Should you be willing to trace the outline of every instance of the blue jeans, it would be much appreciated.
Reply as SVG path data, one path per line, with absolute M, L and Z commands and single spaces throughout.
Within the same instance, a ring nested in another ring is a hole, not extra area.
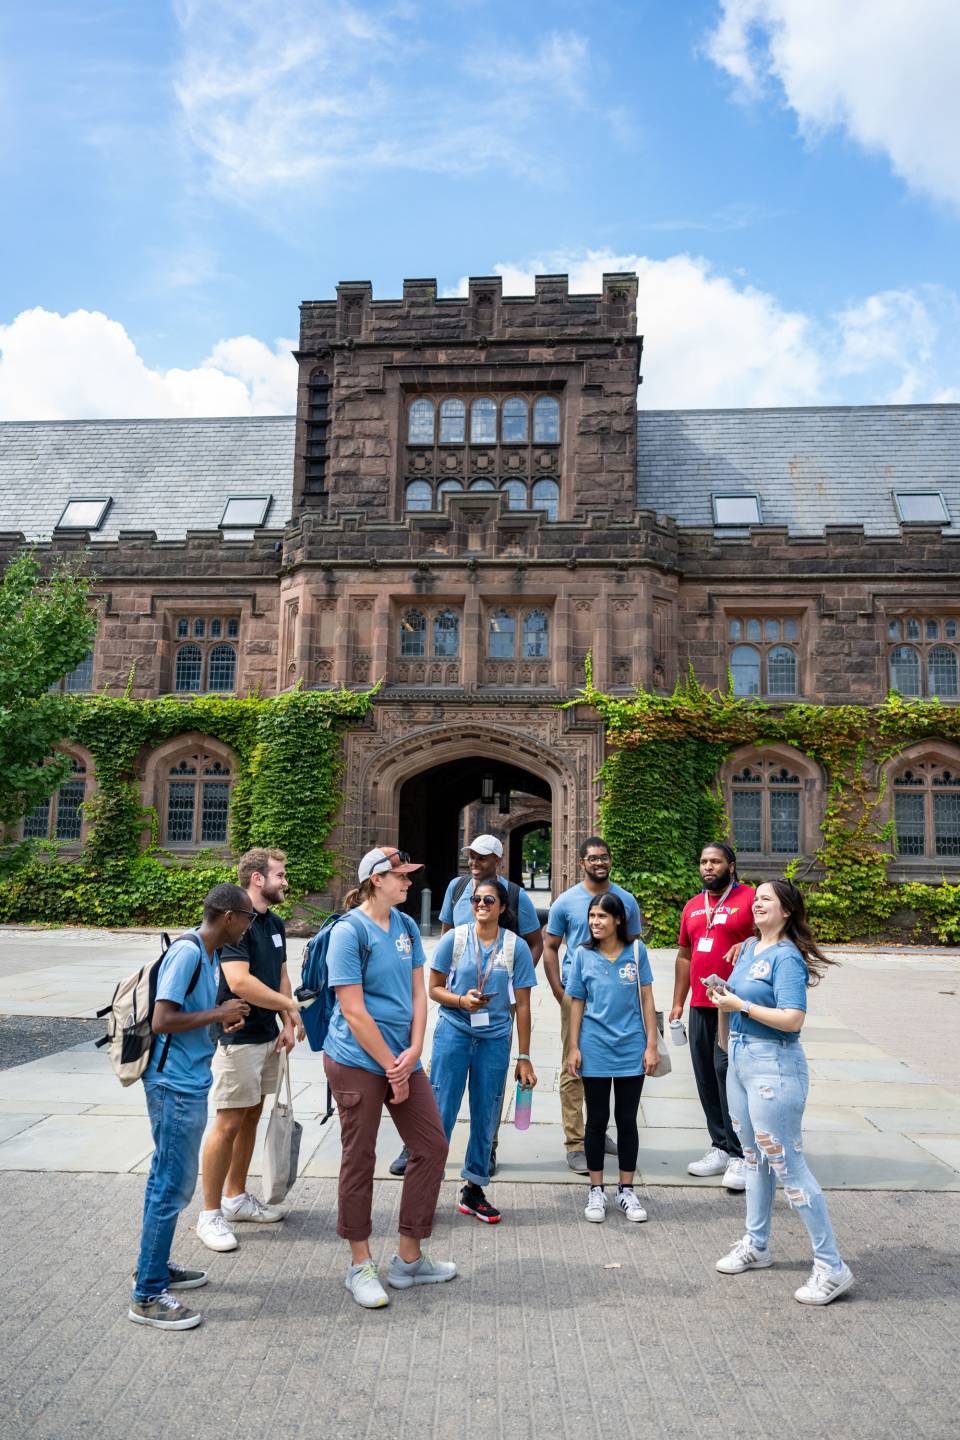
M 790 1206 L 797 1211 L 808 1231 L 816 1260 L 837 1269 L 842 1263 L 823 1193 L 804 1159 L 801 1128 L 809 1081 L 806 1059 L 799 1042 L 734 1035 L 730 1039 L 730 1056 L 727 1074 L 727 1098 L 731 1121 L 742 1143 L 746 1167 L 747 1236 L 758 1250 L 768 1246 L 778 1177 Z
M 505 1084 L 510 1057 L 512 1030 L 500 1038 L 486 1036 L 482 1031 L 473 1033 L 445 1020 L 442 1014 L 436 1026 L 431 1057 L 430 1077 L 447 1140 L 451 1137 L 468 1080 L 469 1084 L 470 1133 L 462 1174 L 464 1180 L 482 1186 L 489 1184 L 491 1151 L 501 1115 Z
M 178 1217 L 193 1196 L 198 1173 L 200 1146 L 207 1120 L 209 1096 L 179 1091 L 157 1084 L 144 1086 L 155 1149 L 145 1187 L 143 1221 L 134 1296 L 139 1301 L 151 1299 L 167 1289 L 169 1260 Z

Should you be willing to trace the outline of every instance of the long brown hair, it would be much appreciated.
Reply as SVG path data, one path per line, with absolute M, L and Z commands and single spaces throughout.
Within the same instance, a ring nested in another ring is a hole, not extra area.
M 345 912 L 357 907 L 362 903 L 371 899 L 376 892 L 376 888 L 373 883 L 372 877 L 368 877 L 357 886 L 347 892 L 343 899 L 343 908 Z
M 807 984 L 812 987 L 820 982 L 826 968 L 841 963 L 826 955 L 820 948 L 809 925 L 803 894 L 793 882 L 785 878 L 766 881 L 773 889 L 786 915 L 786 920 L 780 937 L 790 940 L 800 952 L 808 971 Z

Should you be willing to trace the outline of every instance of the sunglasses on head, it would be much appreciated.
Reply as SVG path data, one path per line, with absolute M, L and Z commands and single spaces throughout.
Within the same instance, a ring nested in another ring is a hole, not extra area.
M 499 902 L 497 896 L 485 895 L 483 896 L 472 896 L 469 903 L 474 907 L 491 907 Z

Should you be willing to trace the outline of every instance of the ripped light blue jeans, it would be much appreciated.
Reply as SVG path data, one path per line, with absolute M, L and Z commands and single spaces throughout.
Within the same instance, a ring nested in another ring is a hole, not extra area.
M 731 1122 L 741 1142 L 746 1163 L 746 1234 L 757 1249 L 767 1249 L 778 1178 L 790 1205 L 795 1209 L 809 1232 L 815 1259 L 836 1270 L 842 1263 L 823 1193 L 804 1158 L 801 1128 L 809 1081 L 806 1059 L 799 1042 L 731 1034 L 727 1082 L 727 1098 Z

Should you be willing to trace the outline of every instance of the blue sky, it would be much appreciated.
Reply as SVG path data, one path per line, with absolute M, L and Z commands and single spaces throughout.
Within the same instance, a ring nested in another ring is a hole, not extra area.
M 569 269 L 576 289 L 593 289 L 602 270 L 627 266 L 641 272 L 639 325 L 647 340 L 641 403 L 667 406 L 960 401 L 960 166 L 954 138 L 960 130 L 960 7 L 948 0 L 598 0 L 593 4 L 448 0 L 343 4 L 314 0 L 41 0 L 0 11 L 0 176 L 5 212 L 0 280 L 0 418 L 289 411 L 298 301 L 332 295 L 338 279 L 371 278 L 377 295 L 398 295 L 403 276 L 434 275 L 449 294 L 470 274 L 503 273 L 507 292 L 529 290 L 536 269 Z

